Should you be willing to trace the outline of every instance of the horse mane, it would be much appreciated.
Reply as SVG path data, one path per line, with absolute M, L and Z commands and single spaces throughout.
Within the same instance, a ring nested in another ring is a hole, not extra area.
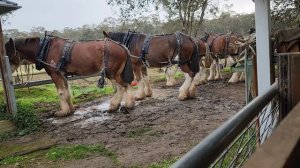
M 132 32 L 132 36 L 130 41 L 128 45 L 128 49 L 131 50 L 132 50 L 136 49 L 137 45 L 136 44 L 141 42 L 143 43 L 146 36 L 146 35 L 142 33 L 138 33 L 134 32 L 133 34 Z M 127 33 L 128 32 L 109 32 L 109 38 L 114 40 L 115 41 L 122 43 L 123 43 L 123 40 Z
M 23 46 L 27 45 L 33 41 L 37 40 L 38 39 L 39 41 L 39 37 L 32 37 L 28 38 L 18 38 L 14 40 L 15 44 L 15 46 L 22 46 L 23 44 Z

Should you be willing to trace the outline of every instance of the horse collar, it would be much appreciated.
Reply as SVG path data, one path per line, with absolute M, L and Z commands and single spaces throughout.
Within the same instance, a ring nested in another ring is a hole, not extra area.
M 47 58 L 47 57 L 51 43 L 51 39 L 53 39 L 49 36 L 47 35 L 46 34 L 44 38 L 40 40 L 38 50 L 36 57 L 36 69 L 39 70 L 43 69 L 45 66 L 45 64 L 44 63 Z

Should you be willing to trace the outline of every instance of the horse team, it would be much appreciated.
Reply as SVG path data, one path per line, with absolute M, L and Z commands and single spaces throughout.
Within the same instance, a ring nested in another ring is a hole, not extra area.
M 203 77 L 203 71 L 204 67 L 210 67 L 210 74 L 207 80 L 216 80 L 222 78 L 220 73 L 219 60 L 231 56 L 239 55 L 244 41 L 242 37 L 236 33 L 218 34 L 207 34 L 204 38 L 196 39 L 190 37 L 183 33 L 179 32 L 169 34 L 150 36 L 145 34 L 133 32 L 103 32 L 105 39 L 89 41 L 68 42 L 69 40 L 54 36 L 47 36 L 43 39 L 37 37 L 17 39 L 11 39 L 5 44 L 6 54 L 9 58 L 10 63 L 13 71 L 26 60 L 42 67 L 51 78 L 55 84 L 60 100 L 60 104 L 61 110 L 55 113 L 56 116 L 61 117 L 72 114 L 75 110 L 72 103 L 66 76 L 73 75 L 85 76 L 99 73 L 109 79 L 117 91 L 110 101 L 109 112 L 117 111 L 123 99 L 125 102 L 125 108 L 132 109 L 136 100 L 142 100 L 146 97 L 152 96 L 152 91 L 147 72 L 147 68 L 152 67 L 160 68 L 165 66 L 169 67 L 176 64 L 184 74 L 185 80 L 179 89 L 178 99 L 183 100 L 196 97 L 197 85 L 206 82 L 206 77 Z M 131 83 L 135 78 L 138 82 L 138 89 L 134 96 L 128 91 Z M 168 68 L 167 74 L 171 75 L 172 68 Z

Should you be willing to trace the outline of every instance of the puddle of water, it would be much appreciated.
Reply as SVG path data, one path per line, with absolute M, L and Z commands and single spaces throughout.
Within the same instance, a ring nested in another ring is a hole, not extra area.
M 67 118 L 59 119 L 54 119 L 52 122 L 52 124 L 58 125 L 72 122 L 85 118 L 82 116 L 74 116 L 76 115 L 68 117 Z
M 64 118 L 49 118 L 48 121 L 51 121 L 52 124 L 59 125 L 74 122 L 77 122 L 74 125 L 80 125 L 82 129 L 84 127 L 85 127 L 90 124 L 99 123 L 104 122 L 102 121 L 108 120 L 112 118 L 112 116 L 106 113 L 103 113 L 109 109 L 110 101 L 106 101 L 98 105 L 94 105 L 89 107 L 84 108 L 80 108 L 75 111 L 74 114 L 68 117 Z M 78 122 L 75 121 L 80 121 Z
M 76 126 L 81 126 L 79 127 L 84 128 L 90 125 L 91 124 L 101 123 L 112 118 L 111 116 L 103 114 L 104 115 L 90 118 L 87 119 L 74 124 Z

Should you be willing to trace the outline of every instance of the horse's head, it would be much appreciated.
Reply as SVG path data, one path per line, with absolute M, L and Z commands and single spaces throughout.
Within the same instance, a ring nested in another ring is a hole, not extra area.
M 209 55 L 209 47 L 207 43 L 202 39 L 201 38 L 197 40 L 196 39 L 197 43 L 200 57 L 207 55 Z
M 245 42 L 245 40 L 243 38 L 243 37 L 235 35 L 236 34 L 231 34 L 231 35 L 228 40 L 228 44 L 227 49 L 228 54 L 234 55 L 238 55 L 241 50 L 242 52 L 242 49 L 245 45 L 244 41 Z
M 12 71 L 12 72 L 16 70 L 20 65 L 22 63 L 22 59 L 20 54 L 17 50 L 15 41 L 11 38 L 10 38 L 8 42 L 5 43 L 5 45 L 6 55 L 8 56 Z

